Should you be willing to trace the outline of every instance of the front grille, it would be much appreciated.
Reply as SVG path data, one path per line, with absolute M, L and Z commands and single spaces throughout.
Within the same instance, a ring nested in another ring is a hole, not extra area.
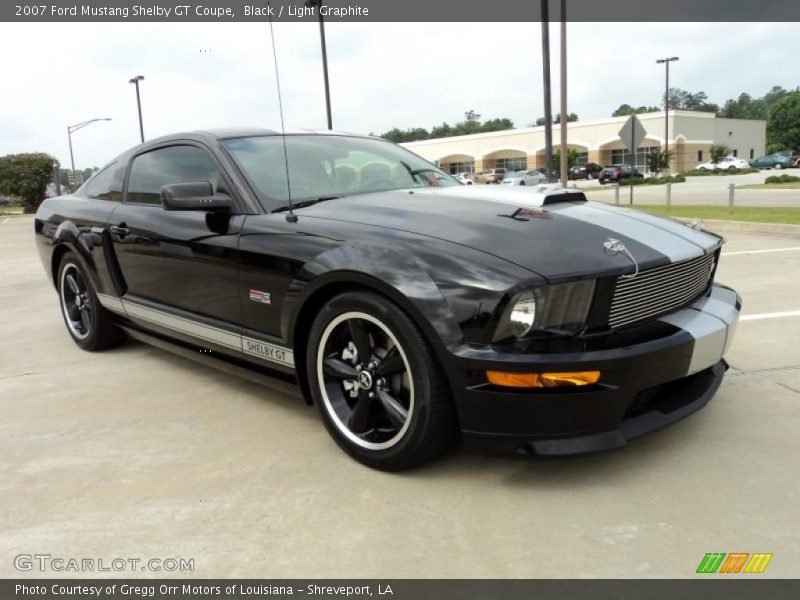
M 708 287 L 713 273 L 716 255 L 709 254 L 702 256 L 643 271 L 634 278 L 618 277 L 609 314 L 609 326 L 614 327 L 630 324 L 672 311 L 688 304 L 700 295 Z

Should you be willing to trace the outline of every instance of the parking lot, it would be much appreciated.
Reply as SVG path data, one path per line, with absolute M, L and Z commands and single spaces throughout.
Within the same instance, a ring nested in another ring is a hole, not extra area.
M 735 175 L 691 176 L 686 178 L 686 182 L 671 184 L 671 202 L 675 205 L 708 205 L 727 206 L 729 201 L 729 185 L 733 184 L 736 188 L 734 192 L 734 202 L 736 206 L 749 207 L 800 207 L 800 189 L 739 189 L 740 185 L 763 184 L 767 176 L 784 174 L 798 175 L 796 168 L 783 171 L 763 170 L 759 172 Z M 634 204 L 666 205 L 666 185 L 640 185 L 634 187 Z M 615 199 L 614 185 L 608 184 L 600 186 L 598 180 L 580 180 L 569 182 L 580 189 L 584 189 L 589 199 L 613 203 Z M 630 187 L 622 185 L 619 189 L 620 204 L 625 204 L 629 202 Z
M 800 237 L 729 232 L 717 280 L 735 287 L 744 299 L 743 317 L 729 359 L 731 369 L 716 398 L 701 412 L 667 429 L 635 441 L 619 452 L 559 460 L 527 460 L 454 453 L 425 468 L 396 475 L 367 470 L 343 454 L 326 433 L 313 406 L 133 341 L 106 353 L 89 354 L 78 349 L 67 335 L 57 307 L 57 299 L 35 254 L 31 217 L 0 218 L 0 297 L 4 311 L 0 346 L 0 577 L 57 576 L 61 573 L 18 572 L 13 565 L 16 555 L 42 553 L 65 558 L 194 558 L 194 577 L 502 577 L 691 577 L 706 552 L 774 552 L 774 557 L 762 577 L 794 577 L 800 560 L 800 460 Z M 109 575 L 164 576 L 162 572 L 122 572 Z

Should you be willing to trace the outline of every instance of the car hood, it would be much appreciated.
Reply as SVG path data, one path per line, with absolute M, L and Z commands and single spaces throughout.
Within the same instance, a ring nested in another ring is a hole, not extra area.
M 612 275 L 635 270 L 633 260 L 643 269 L 700 256 L 716 250 L 722 241 L 719 236 L 692 228 L 679 222 L 639 211 L 596 202 L 562 200 L 538 187 L 456 186 L 361 194 L 316 204 L 300 210 L 297 215 L 350 222 L 405 231 L 440 239 L 472 248 L 507 260 L 554 281 L 583 277 Z M 631 254 L 609 253 L 603 245 L 610 239 L 620 240 Z

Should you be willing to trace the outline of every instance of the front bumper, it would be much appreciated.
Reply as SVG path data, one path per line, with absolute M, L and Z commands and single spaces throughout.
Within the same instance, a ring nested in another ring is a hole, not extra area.
M 720 385 L 727 366 L 723 358 L 732 341 L 741 306 L 739 296 L 731 289 L 716 285 L 690 306 L 660 318 L 657 327 L 643 328 L 640 339 L 624 338 L 625 344 L 578 352 L 529 354 L 483 346 L 460 346 L 451 354 L 447 370 L 452 382 L 465 447 L 527 454 L 566 455 L 606 450 L 623 446 L 631 439 L 661 428 L 698 410 L 710 401 Z M 600 370 L 602 375 L 599 383 L 593 386 L 518 390 L 490 385 L 485 378 L 486 370 L 529 372 Z

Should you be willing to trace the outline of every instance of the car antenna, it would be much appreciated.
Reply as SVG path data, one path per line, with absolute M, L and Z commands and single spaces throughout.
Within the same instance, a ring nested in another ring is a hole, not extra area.
M 286 220 L 295 224 L 298 220 L 297 216 L 293 213 L 291 188 L 289 170 L 284 118 L 282 106 L 282 99 L 275 42 L 271 7 L 267 2 L 269 21 L 270 35 L 271 39 L 276 78 L 278 99 L 282 138 L 286 172 L 288 199 L 288 212 L 286 216 Z

